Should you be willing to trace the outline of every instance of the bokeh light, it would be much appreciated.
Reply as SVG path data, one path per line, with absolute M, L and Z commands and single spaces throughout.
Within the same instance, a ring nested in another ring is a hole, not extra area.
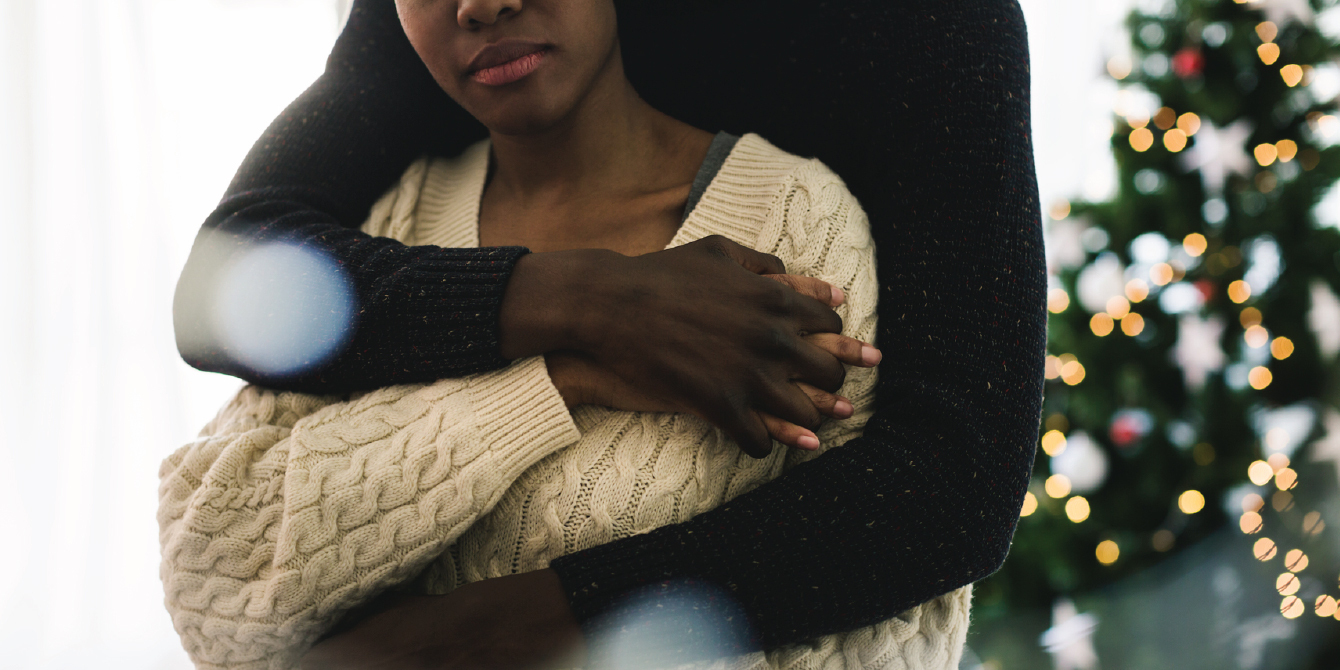
M 1104 565 L 1110 565 L 1114 563 L 1119 559 L 1120 551 L 1119 547 L 1115 541 L 1111 540 L 1104 540 L 1097 545 L 1095 552 L 1096 557 L 1099 562 Z

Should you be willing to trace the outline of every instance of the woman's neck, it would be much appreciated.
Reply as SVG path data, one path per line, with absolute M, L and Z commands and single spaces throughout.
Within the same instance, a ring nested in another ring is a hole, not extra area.
M 712 136 L 663 114 L 641 99 L 627 80 L 617 56 L 608 71 L 595 82 L 591 90 L 569 116 L 554 127 L 535 134 L 517 135 L 491 134 L 495 165 L 489 188 L 518 202 L 541 206 L 583 199 L 599 194 L 605 197 L 662 190 L 682 182 L 686 168 L 690 182 Z

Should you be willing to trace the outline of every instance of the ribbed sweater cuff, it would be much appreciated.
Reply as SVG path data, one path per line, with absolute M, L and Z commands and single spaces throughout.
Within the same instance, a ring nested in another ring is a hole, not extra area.
M 502 460 L 498 464 L 498 470 L 513 478 L 545 456 L 578 441 L 581 435 L 561 395 L 553 383 L 542 355 L 520 359 L 504 369 L 475 376 L 470 383 L 471 400 L 480 428 L 480 444 L 498 453 Z

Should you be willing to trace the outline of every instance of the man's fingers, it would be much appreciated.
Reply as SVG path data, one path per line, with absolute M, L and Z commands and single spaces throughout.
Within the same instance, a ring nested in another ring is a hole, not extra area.
M 845 294 L 841 288 L 816 278 L 797 275 L 779 274 L 767 274 L 766 278 L 782 283 L 797 292 L 834 308 L 842 304 L 845 300 Z
M 816 450 L 819 445 L 819 441 L 813 432 L 769 414 L 762 414 L 762 420 L 772 438 L 785 446 L 809 451 Z
M 785 263 L 778 257 L 748 248 L 720 235 L 713 235 L 703 239 L 703 243 L 712 245 L 718 250 L 734 260 L 747 270 L 757 274 L 786 274 Z
M 872 367 L 878 364 L 882 358 L 882 353 L 876 348 L 859 340 L 838 334 L 828 333 L 818 333 L 805 336 L 805 341 L 818 348 L 830 354 L 845 364 L 860 367 Z
M 839 419 L 849 418 L 854 413 L 854 408 L 850 401 L 840 395 L 826 391 L 802 382 L 796 382 L 797 386 L 806 394 L 819 412 L 827 416 Z

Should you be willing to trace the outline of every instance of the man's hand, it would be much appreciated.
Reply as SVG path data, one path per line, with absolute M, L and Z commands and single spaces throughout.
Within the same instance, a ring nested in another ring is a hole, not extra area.
M 666 399 L 652 397 L 584 355 L 576 352 L 554 352 L 545 355 L 550 377 L 569 407 L 581 404 L 598 405 L 626 411 L 694 413 L 694 408 Z M 804 337 L 807 343 L 827 352 L 846 364 L 862 367 L 871 367 L 878 363 L 878 352 L 858 340 L 835 334 L 822 333 Z M 790 447 L 808 450 L 818 449 L 819 441 L 814 432 L 760 411 L 759 415 L 772 439 Z M 816 410 L 825 416 L 841 419 L 849 418 L 855 410 L 848 399 L 802 382 L 795 382 L 796 386 L 810 399 Z
M 351 628 L 317 643 L 300 661 L 300 670 L 473 670 L 580 667 L 586 660 L 585 642 L 555 573 L 547 569 L 467 584 L 444 596 L 414 596 L 387 594 L 349 615 L 357 621 Z
M 785 276 L 785 266 L 777 257 L 752 250 L 718 235 L 674 248 L 633 258 L 601 249 L 530 254 L 517 263 L 502 306 L 500 348 L 504 357 L 515 358 L 566 350 L 580 353 L 644 395 L 688 410 L 719 427 L 751 455 L 765 456 L 773 445 L 765 415 L 812 432 L 822 414 L 797 381 L 831 394 L 839 390 L 846 372 L 839 358 L 804 339 L 811 334 L 840 334 L 843 323 L 831 308 L 842 292 L 819 280 L 797 277 L 773 280 L 764 275 Z M 850 350 L 855 340 L 841 344 Z

